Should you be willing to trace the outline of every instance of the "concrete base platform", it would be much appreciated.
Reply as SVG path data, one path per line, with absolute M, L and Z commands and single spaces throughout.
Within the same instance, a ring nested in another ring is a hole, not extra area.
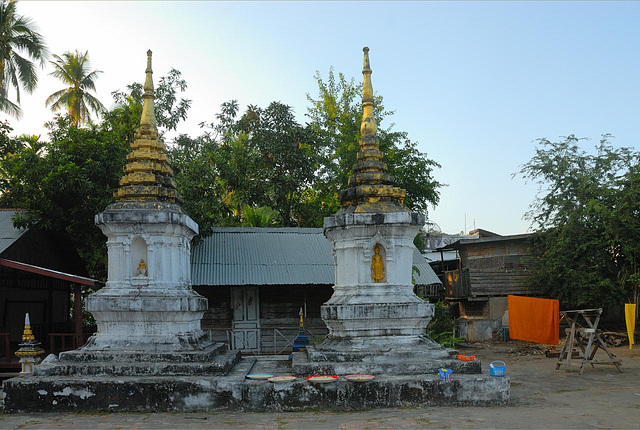
M 243 410 L 248 411 L 297 411 L 309 409 L 342 410 L 352 410 L 369 408 L 438 405 L 503 405 L 508 403 L 510 395 L 510 381 L 508 377 L 500 378 L 478 375 L 454 375 L 451 382 L 445 382 L 436 375 L 404 376 L 386 376 L 367 383 L 355 383 L 344 380 L 329 384 L 313 385 L 300 378 L 296 381 L 283 384 L 246 380 L 243 373 L 221 377 L 18 377 L 5 382 L 5 412 L 55 412 L 106 411 L 131 412 Z

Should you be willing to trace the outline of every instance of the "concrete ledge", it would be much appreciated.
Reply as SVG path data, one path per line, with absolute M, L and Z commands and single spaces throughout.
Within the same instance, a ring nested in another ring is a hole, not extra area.
M 343 227 L 353 225 L 371 225 L 394 224 L 399 224 L 424 225 L 425 216 L 421 214 L 411 212 L 407 209 L 406 211 L 397 212 L 365 213 L 348 213 L 336 214 L 332 216 L 324 218 L 324 228 L 326 229 Z
M 328 374 L 341 375 L 361 373 L 379 375 L 415 375 L 419 378 L 424 376 L 437 374 L 439 368 L 444 367 L 453 370 L 454 375 L 461 374 L 481 376 L 482 370 L 481 361 L 463 362 L 455 359 L 425 360 L 414 359 L 415 361 L 391 359 L 387 360 L 382 359 L 374 361 L 336 361 L 332 362 L 322 361 L 309 361 L 304 353 L 294 353 L 292 364 L 292 370 L 295 375 L 309 376 L 316 374 Z
M 76 350 L 62 352 L 59 358 L 60 362 L 72 362 L 81 365 L 93 362 L 113 362 L 117 364 L 148 362 L 160 362 L 197 363 L 214 361 L 219 354 L 223 354 L 226 350 L 226 345 L 219 343 L 210 342 L 205 349 L 163 352 L 157 352 L 142 350 L 137 350 L 132 347 L 128 350 L 93 350 L 81 348 Z M 233 351 L 233 355 L 238 355 L 238 351 Z
M 90 361 L 86 363 L 60 362 L 51 365 L 43 364 L 35 367 L 34 372 L 35 376 L 51 376 L 70 377 L 67 375 L 82 376 L 155 376 L 162 375 L 185 376 L 216 376 L 227 375 L 239 360 L 239 353 L 235 351 L 228 351 L 215 357 L 215 361 L 203 362 L 134 362 L 113 361 L 109 362 L 98 362 Z
M 27 412 L 54 412 L 107 411 L 131 412 L 240 410 L 253 411 L 298 411 L 307 409 L 348 410 L 371 408 L 434 405 L 471 405 L 482 406 L 507 404 L 510 396 L 510 381 L 508 377 L 500 378 L 484 376 L 454 375 L 451 382 L 446 382 L 433 375 L 400 377 L 396 376 L 379 377 L 370 383 L 359 384 L 343 380 L 327 385 L 313 385 L 301 379 L 291 383 L 275 384 L 264 381 L 250 381 L 238 378 L 222 377 L 183 377 L 179 378 L 161 377 L 83 377 L 54 378 L 50 377 L 20 377 L 5 381 L 5 411 L 10 413 Z
M 110 205 L 102 212 L 96 215 L 94 220 L 97 225 L 108 224 L 170 224 L 184 226 L 188 228 L 197 234 L 199 230 L 197 224 L 176 204 L 156 202 L 121 202 Z

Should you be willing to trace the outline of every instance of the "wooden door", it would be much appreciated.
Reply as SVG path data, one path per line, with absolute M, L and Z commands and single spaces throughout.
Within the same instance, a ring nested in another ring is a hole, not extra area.
M 232 344 L 231 349 L 260 352 L 260 329 L 259 312 L 258 287 L 231 287 L 231 294 L 233 310 L 232 334 L 231 338 Z

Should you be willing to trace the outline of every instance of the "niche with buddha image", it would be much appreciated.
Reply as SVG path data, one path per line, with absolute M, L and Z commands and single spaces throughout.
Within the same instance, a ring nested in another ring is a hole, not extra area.
M 142 237 L 138 236 L 132 241 L 131 248 L 131 254 L 132 262 L 131 266 L 133 270 L 132 277 L 148 277 L 148 247 L 146 241 Z
M 384 247 L 377 242 L 373 248 L 371 260 L 371 278 L 374 283 L 385 283 L 387 279 L 385 262 L 386 260 L 386 251 Z

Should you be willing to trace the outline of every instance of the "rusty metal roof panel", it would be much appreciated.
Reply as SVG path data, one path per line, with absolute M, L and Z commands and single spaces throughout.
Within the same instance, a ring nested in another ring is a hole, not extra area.
M 220 227 L 214 229 L 213 233 L 195 246 L 192 252 L 192 281 L 194 285 L 307 285 L 311 284 L 334 285 L 335 273 L 331 245 L 325 237 L 321 228 L 282 228 Z M 413 275 L 418 285 L 440 284 L 439 280 L 424 258 L 416 249 L 414 255 L 414 264 L 420 272 Z

